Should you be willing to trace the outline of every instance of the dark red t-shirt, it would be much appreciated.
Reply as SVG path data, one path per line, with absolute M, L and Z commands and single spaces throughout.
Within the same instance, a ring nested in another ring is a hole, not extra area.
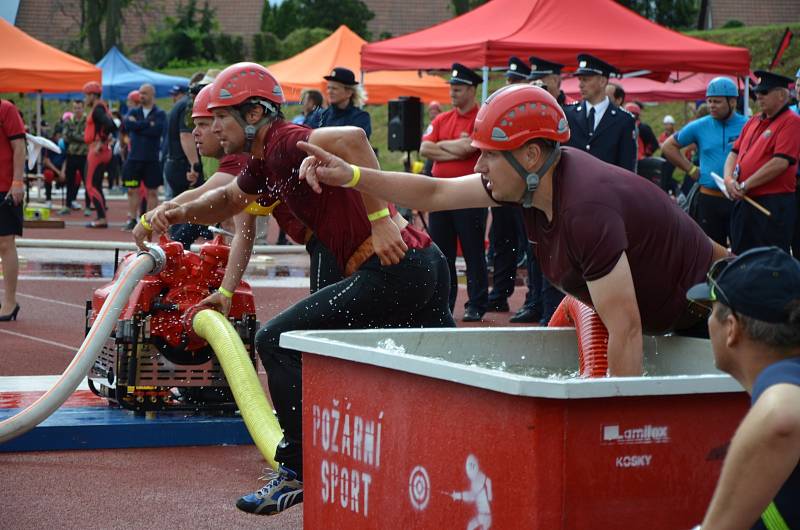
M 217 172 L 228 174 L 235 176 L 239 175 L 246 165 L 246 164 L 251 155 L 244 153 L 238 153 L 234 154 L 228 154 L 222 157 L 218 167 Z
M 299 181 L 298 168 L 307 154 L 296 146 L 298 141 L 307 141 L 313 130 L 302 126 L 278 120 L 269 129 L 264 139 L 263 158 L 251 157 L 237 179 L 237 183 L 243 192 L 253 195 L 261 195 L 258 201 L 263 204 L 279 200 L 287 206 L 298 220 L 311 230 L 322 243 L 334 254 L 341 270 L 345 270 L 347 262 L 356 250 L 371 234 L 371 227 L 359 192 L 352 189 L 322 185 L 322 193 L 317 194 L 303 181 Z M 401 232 L 404 242 L 411 248 L 424 248 L 431 244 L 428 236 L 409 226 Z
M 474 128 L 474 124 L 479 108 L 478 104 L 465 114 L 461 114 L 455 109 L 440 114 L 434 118 L 421 140 L 425 141 L 438 142 L 444 140 L 460 139 L 463 132 L 471 136 Z M 465 159 L 440 162 L 435 160 L 432 170 L 432 176 L 445 178 L 458 177 L 474 173 L 474 168 L 481 153 L 477 152 Z
M 9 192 L 13 178 L 13 150 L 10 141 L 19 138 L 25 139 L 25 127 L 18 110 L 12 103 L 6 100 L 0 100 L 0 192 Z
M 763 114 L 751 118 L 744 126 L 732 149 L 738 154 L 736 162 L 739 168 L 738 182 L 744 182 L 765 164 L 775 157 L 783 158 L 789 161 L 789 166 L 779 175 L 765 184 L 747 190 L 748 196 L 755 197 L 774 194 L 795 193 L 798 162 L 800 155 L 800 116 L 790 110 L 788 105 L 770 119 Z
M 554 286 L 592 306 L 587 283 L 610 274 L 624 250 L 630 264 L 643 330 L 650 333 L 662 333 L 671 329 L 686 308 L 686 290 L 704 279 L 712 261 L 712 244 L 696 223 L 687 215 L 656 185 L 624 169 L 604 162 L 580 150 L 564 146 L 553 180 L 553 217 L 550 223 L 543 212 L 534 208 L 524 208 L 525 224 L 543 273 Z

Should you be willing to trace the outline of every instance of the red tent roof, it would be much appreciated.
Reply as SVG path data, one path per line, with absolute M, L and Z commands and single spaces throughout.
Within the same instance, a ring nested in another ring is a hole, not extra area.
M 679 75 L 674 72 L 666 82 L 660 82 L 655 80 L 639 77 L 633 78 L 613 79 L 612 82 L 620 84 L 626 92 L 626 101 L 658 102 L 665 101 L 694 101 L 704 99 L 706 88 L 709 82 L 720 74 L 707 74 L 699 73 L 691 74 L 683 73 Z M 577 78 L 573 77 L 562 80 L 561 88 L 567 96 L 576 100 L 581 99 Z M 738 83 L 736 79 L 732 79 L 734 83 Z
M 80 91 L 87 81 L 101 81 L 101 70 L 90 63 L 61 51 L 35 39 L 4 20 L 0 18 L 0 48 L 7 50 L 0 55 L 0 92 L 57 92 Z
M 362 69 L 366 71 L 396 69 L 449 69 L 453 61 L 472 67 L 505 66 L 510 55 L 525 57 L 535 55 L 571 66 L 576 65 L 576 54 L 583 52 L 592 53 L 625 72 L 640 70 L 714 72 L 744 75 L 749 71 L 750 55 L 747 49 L 724 46 L 689 37 L 660 26 L 610 0 L 493 0 L 461 16 L 421 31 L 365 46 L 362 50 Z

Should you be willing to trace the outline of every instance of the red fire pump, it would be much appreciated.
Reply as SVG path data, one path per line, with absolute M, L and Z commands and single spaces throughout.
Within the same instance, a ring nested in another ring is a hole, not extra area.
M 144 277 L 135 288 L 126 306 L 121 312 L 114 332 L 98 357 L 89 375 L 89 385 L 95 394 L 106 398 L 112 403 L 139 412 L 158 410 L 203 409 L 230 411 L 237 409 L 232 394 L 216 356 L 206 341 L 196 336 L 190 326 L 197 304 L 220 286 L 230 250 L 218 235 L 214 240 L 201 246 L 199 254 L 184 250 L 181 243 L 162 238 L 159 244 L 166 255 L 166 265 L 160 274 Z M 252 289 L 243 280 L 234 292 L 229 318 L 255 365 L 255 334 L 258 328 Z M 111 289 L 113 281 L 95 291 L 86 308 L 86 329 L 87 333 Z M 126 263 L 134 258 L 136 254 L 128 254 L 118 269 L 114 281 Z

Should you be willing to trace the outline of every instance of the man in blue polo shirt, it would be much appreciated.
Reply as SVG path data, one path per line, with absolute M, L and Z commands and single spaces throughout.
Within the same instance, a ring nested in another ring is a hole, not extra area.
M 706 234 L 722 246 L 728 246 L 727 240 L 730 234 L 730 219 L 733 203 L 725 197 L 712 178 L 711 172 L 723 177 L 725 160 L 747 119 L 736 111 L 738 88 L 732 80 L 724 77 L 716 77 L 707 85 L 706 100 L 709 110 L 709 115 L 689 123 L 677 133 L 666 140 L 662 147 L 662 152 L 665 158 L 700 184 L 697 197 L 697 209 L 696 220 Z M 697 144 L 699 152 L 699 168 L 690 161 L 679 150 L 691 144 Z
M 708 273 L 707 281 L 688 290 L 687 299 L 703 304 L 713 304 L 708 324 L 716 366 L 733 376 L 751 396 L 752 406 L 732 439 L 717 486 L 702 524 L 702 530 L 729 528 L 776 529 L 800 528 L 800 373 L 800 263 L 776 247 L 756 247 L 735 258 L 717 261 Z

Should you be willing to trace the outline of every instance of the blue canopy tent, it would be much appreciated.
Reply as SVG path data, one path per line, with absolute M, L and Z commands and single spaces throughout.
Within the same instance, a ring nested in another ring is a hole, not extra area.
M 107 100 L 125 100 L 129 92 L 137 89 L 144 83 L 151 83 L 155 88 L 157 97 L 165 97 L 169 95 L 169 90 L 175 85 L 188 86 L 189 79 L 183 77 L 166 75 L 144 68 L 125 57 L 116 47 L 112 47 L 96 66 L 102 69 L 102 76 L 103 98 Z M 83 94 L 78 92 L 50 94 L 43 95 L 43 99 L 71 100 L 83 98 Z

